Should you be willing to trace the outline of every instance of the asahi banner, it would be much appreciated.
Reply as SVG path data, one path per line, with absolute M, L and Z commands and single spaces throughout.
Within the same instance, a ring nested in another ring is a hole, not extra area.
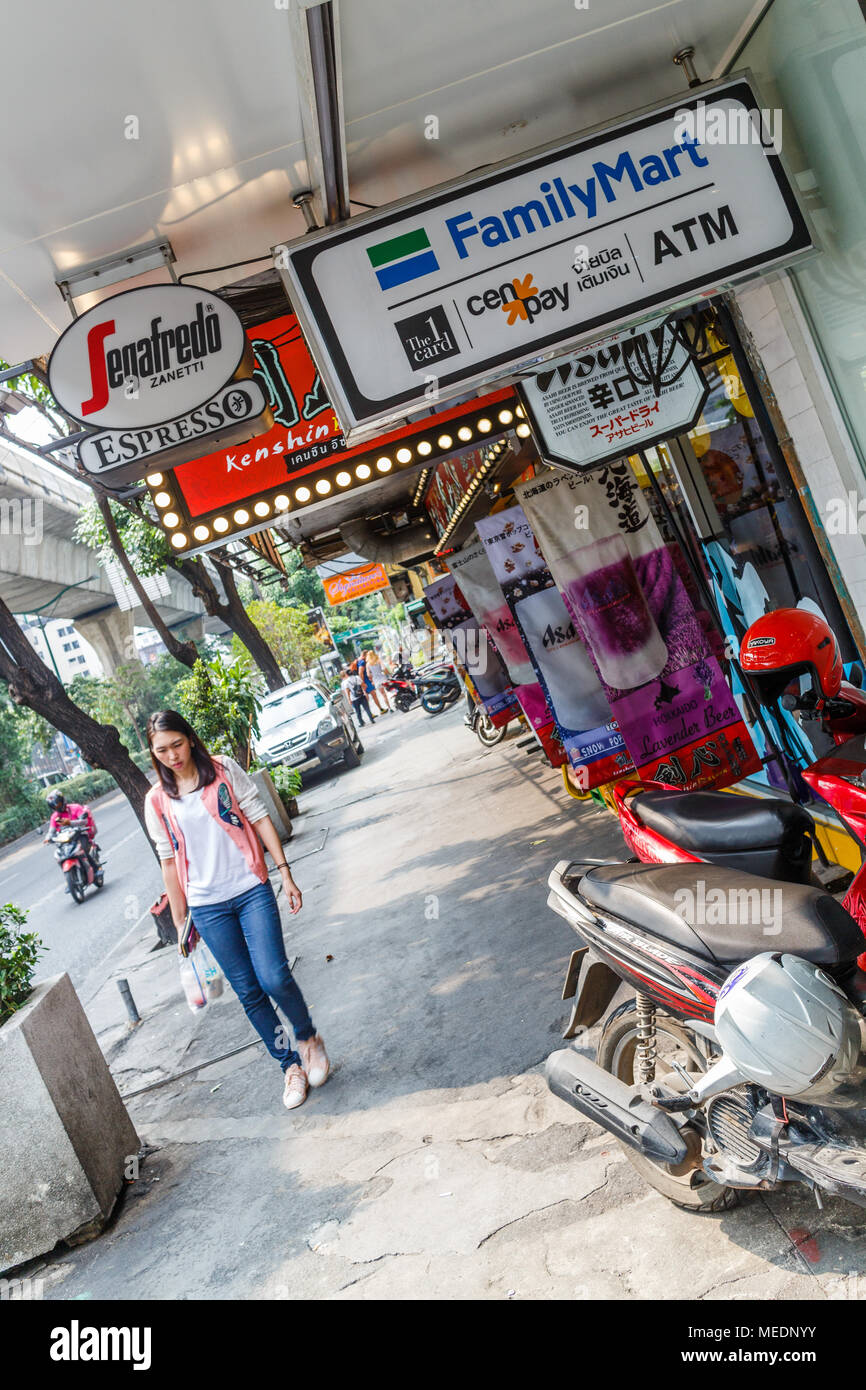
M 348 438 L 364 428 L 387 423 L 425 405 L 432 382 L 442 400 L 510 372 L 521 374 L 541 359 L 650 315 L 653 309 L 681 304 L 731 285 L 811 249 L 810 233 L 778 155 L 761 126 L 761 103 L 748 76 L 741 75 L 681 96 L 582 137 L 556 144 L 474 174 L 418 197 L 274 249 L 275 260 Z M 710 102 L 745 137 L 716 144 L 695 114 Z
M 143 429 L 180 418 L 212 398 L 237 375 L 244 360 L 252 370 L 252 355 L 240 320 L 234 310 L 213 293 L 197 287 L 171 284 L 141 287 L 107 298 L 75 320 L 59 339 L 49 359 L 48 376 L 52 395 L 65 412 L 84 426 L 118 430 Z

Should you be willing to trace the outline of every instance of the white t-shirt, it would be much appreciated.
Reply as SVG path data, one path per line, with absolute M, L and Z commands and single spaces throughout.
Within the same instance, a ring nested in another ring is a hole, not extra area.
M 245 892 L 260 884 L 260 880 L 250 869 L 242 852 L 228 833 L 203 804 L 201 789 L 179 797 L 172 802 L 172 809 L 185 839 L 188 868 L 187 902 L 190 907 L 221 902 Z

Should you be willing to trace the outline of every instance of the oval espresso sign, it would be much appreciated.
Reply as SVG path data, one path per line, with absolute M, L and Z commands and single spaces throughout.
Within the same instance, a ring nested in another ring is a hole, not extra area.
M 248 343 L 238 314 L 214 294 L 195 286 L 159 285 L 130 290 L 107 299 L 78 318 L 60 337 L 49 359 L 48 376 L 52 395 L 65 412 L 85 426 L 122 430 L 165 423 L 197 408 L 216 394 L 235 376 Z

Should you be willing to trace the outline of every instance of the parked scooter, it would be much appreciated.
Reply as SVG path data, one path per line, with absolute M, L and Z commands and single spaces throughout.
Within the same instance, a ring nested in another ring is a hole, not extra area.
M 386 682 L 386 688 L 396 708 L 404 712 L 420 701 L 427 713 L 436 714 L 459 698 L 463 688 L 452 664 L 446 661 L 430 662 L 417 670 L 407 663 L 400 664 Z
M 429 714 L 437 714 L 457 701 L 463 692 L 464 688 L 453 666 L 448 663 L 443 663 L 437 667 L 419 674 L 417 686 L 421 705 Z
M 397 666 L 392 674 L 385 682 L 385 688 L 392 703 L 398 711 L 405 712 L 411 708 L 418 702 L 419 696 L 416 685 L 414 669 L 407 661 Z
M 474 701 L 467 692 L 467 712 L 464 718 L 464 723 L 478 738 L 485 747 L 493 747 L 502 741 L 507 734 L 508 728 L 507 723 L 497 727 L 492 722 L 483 705 Z
M 857 964 L 864 947 L 861 868 L 843 904 L 808 881 L 808 826 L 801 809 L 718 795 L 657 793 L 658 803 L 638 800 L 636 849 L 657 852 L 659 838 L 671 863 L 559 862 L 549 876 L 549 906 L 573 926 L 583 942 L 570 961 L 563 998 L 576 997 L 566 1038 L 604 1019 L 595 1062 L 567 1048 L 548 1058 L 548 1083 L 553 1092 L 617 1138 L 646 1182 L 687 1210 L 724 1210 L 736 1203 L 740 1189 L 771 1190 L 789 1181 L 841 1196 L 866 1207 L 866 974 Z M 782 610 L 755 623 L 744 638 L 740 661 L 768 698 L 779 698 L 796 678 L 789 705 L 822 718 L 838 746 L 803 775 L 864 841 L 866 835 L 866 701 L 853 686 L 843 687 L 837 644 L 825 622 L 796 610 Z M 609 1012 L 622 985 L 634 995 Z M 801 676 L 808 675 L 812 689 L 799 693 Z M 758 866 L 775 870 L 773 877 L 752 872 Z
M 90 843 L 86 819 L 82 817 L 63 824 L 46 838 L 55 845 L 55 858 L 66 878 L 68 890 L 76 904 L 83 903 L 86 889 L 93 884 L 100 890 L 104 882 L 104 866 L 98 855 L 98 846 Z

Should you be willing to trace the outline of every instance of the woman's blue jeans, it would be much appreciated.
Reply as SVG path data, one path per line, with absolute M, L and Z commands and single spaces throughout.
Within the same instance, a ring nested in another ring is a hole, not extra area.
M 287 1033 L 271 1001 L 275 1001 L 290 1021 L 296 1040 L 304 1041 L 315 1035 L 315 1029 L 302 994 L 291 973 L 285 951 L 278 905 L 270 883 L 266 882 L 221 903 L 195 906 L 192 910 L 194 924 L 239 998 L 250 1021 L 283 1071 L 293 1064 L 302 1064 L 299 1055 L 289 1044 Z

